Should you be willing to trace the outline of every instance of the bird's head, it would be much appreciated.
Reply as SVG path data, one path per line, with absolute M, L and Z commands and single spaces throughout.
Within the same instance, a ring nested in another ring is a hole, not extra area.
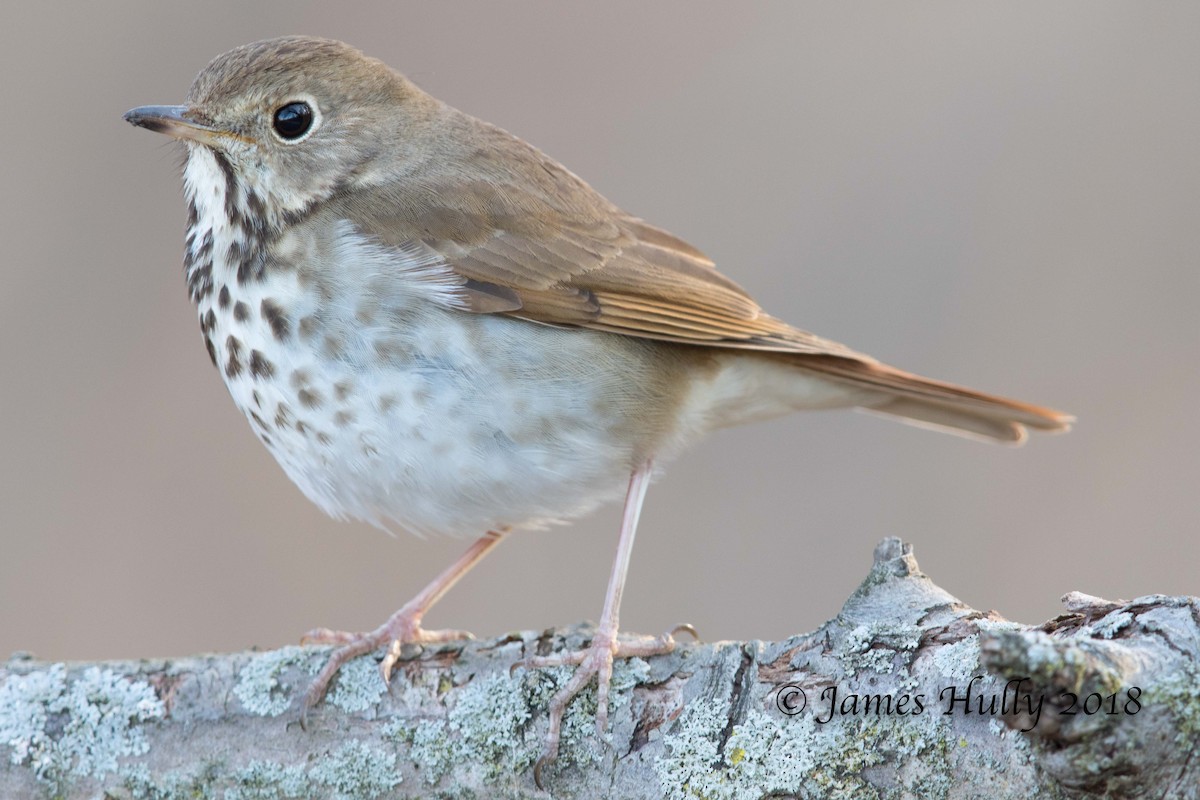
M 441 105 L 386 65 L 341 42 L 321 38 L 290 36 L 245 45 L 221 54 L 197 75 L 183 105 L 138 107 L 124 114 L 129 123 L 168 135 L 187 144 L 189 184 L 193 168 L 207 172 L 219 169 L 237 204 L 247 203 L 247 210 L 275 220 L 302 213 L 339 192 L 395 177 L 422 156 L 421 135 Z

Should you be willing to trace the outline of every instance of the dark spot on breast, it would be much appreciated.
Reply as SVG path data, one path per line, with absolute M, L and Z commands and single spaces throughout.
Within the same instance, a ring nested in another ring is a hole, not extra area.
M 373 350 L 379 359 L 395 366 L 406 366 L 412 362 L 411 355 L 405 348 L 403 343 L 397 338 L 384 338 L 373 341 Z
M 204 235 L 199 248 L 193 251 L 192 246 L 195 241 L 195 234 L 194 230 L 189 236 L 189 243 L 185 249 L 184 266 L 189 295 L 193 303 L 198 303 L 212 292 L 212 259 L 213 235 L 210 228 Z
M 290 382 L 293 388 L 300 389 L 305 387 L 308 383 L 310 378 L 307 372 L 301 369 L 297 369 L 292 372 L 290 376 Z
M 222 286 L 218 295 L 218 304 L 222 309 L 226 309 L 229 307 L 231 300 L 230 293 L 227 285 L 222 285 Z
M 187 281 L 189 296 L 193 303 L 197 303 L 211 294 L 212 290 L 212 282 L 211 278 L 212 268 L 211 260 L 205 260 L 197 263 L 189 259 L 185 259 L 187 274 Z
M 322 349 L 322 354 L 326 357 L 332 359 L 336 359 L 340 358 L 344 347 L 344 341 L 340 336 L 329 335 L 324 338 Z
M 205 345 L 214 367 L 218 366 L 216 350 L 211 338 L 212 337 L 205 335 Z
M 303 421 L 297 421 L 295 424 L 295 428 L 298 433 L 306 438 L 311 428 L 308 424 Z
M 201 241 L 201 245 L 195 256 L 199 259 L 206 259 L 211 256 L 214 245 L 214 237 L 211 227 L 205 234 Z
M 250 373 L 257 378 L 271 378 L 274 374 L 274 365 L 267 359 L 263 353 L 257 350 L 252 350 L 249 363 Z
M 256 239 L 251 237 L 245 241 L 244 247 L 235 240 L 229 247 L 229 263 L 237 263 L 236 277 L 239 285 L 245 285 L 253 280 L 260 281 L 266 276 L 266 258 L 263 251 L 261 238 Z
M 332 438 L 324 432 L 318 432 L 316 436 L 318 442 L 323 445 L 327 446 L 332 443 Z
M 213 150 L 216 162 L 225 179 L 224 204 L 226 215 L 231 221 L 235 222 L 239 220 L 241 215 L 237 203 L 238 186 L 234 169 L 227 156 L 219 150 Z
M 265 220 L 266 213 L 264 204 L 260 196 L 254 190 L 247 190 L 246 203 L 249 213 L 257 220 Z
M 281 342 L 286 341 L 290 334 L 290 323 L 283 309 L 270 299 L 264 299 L 261 304 L 260 309 L 263 317 L 269 324 L 276 339 Z
M 297 397 L 300 403 L 306 407 L 312 409 L 319 408 L 323 403 L 323 398 L 319 391 L 307 389 L 303 389 L 298 392 Z
M 211 307 L 200 318 L 202 333 L 207 334 L 211 333 L 215 328 L 216 324 L 215 313 Z
M 374 323 L 376 308 L 368 306 L 360 306 L 355 313 L 355 318 L 358 323 L 365 325 L 370 325 Z
M 260 394 L 257 390 L 252 390 L 252 400 L 256 407 L 262 409 L 262 402 Z
M 251 411 L 249 415 L 261 432 L 265 433 L 269 431 L 267 424 L 255 411 Z
M 291 426 L 292 422 L 292 414 L 290 408 L 286 403 L 281 402 L 277 405 L 276 414 L 274 420 L 276 427 L 283 429 Z
M 233 315 L 236 320 L 240 322 L 245 322 L 249 316 L 249 308 L 244 302 L 239 301 L 235 303 L 233 310 Z
M 338 401 L 345 401 L 352 391 L 352 384 L 348 381 L 339 381 L 334 384 L 334 390 L 335 396 Z
M 242 346 L 239 340 L 235 336 L 229 335 L 226 341 L 226 349 L 228 354 L 228 358 L 225 370 L 226 376 L 229 378 L 237 377 L 242 372 L 243 366 L 240 359 L 241 348 Z
M 318 321 L 316 317 L 312 315 L 301 317 L 298 324 L 300 335 L 305 338 L 310 338 L 316 333 L 318 326 Z
M 334 424 L 339 427 L 344 427 L 350 424 L 356 419 L 352 412 L 344 411 L 338 411 L 334 416 Z

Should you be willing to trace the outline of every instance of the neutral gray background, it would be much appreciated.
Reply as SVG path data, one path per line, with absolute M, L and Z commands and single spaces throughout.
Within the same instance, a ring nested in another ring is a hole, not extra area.
M 0 10 L 0 446 L 0 654 L 21 648 L 52 659 L 154 656 L 288 644 L 311 626 L 373 627 L 462 550 L 464 542 L 391 538 L 365 525 L 333 523 L 305 500 L 254 438 L 208 361 L 180 274 L 183 210 L 176 147 L 120 120 L 129 106 L 180 101 L 195 73 L 220 51 L 257 38 L 299 32 L 343 38 L 403 70 L 435 95 L 535 142 L 624 207 L 694 242 L 778 316 L 909 369 L 1077 413 L 1077 430 L 1013 450 L 947 437 L 852 413 L 813 414 L 721 433 L 688 453 L 649 494 L 623 607 L 624 627 L 650 633 L 689 620 L 709 639 L 786 637 L 831 616 L 868 569 L 871 547 L 886 534 L 914 541 L 922 568 L 967 603 L 1028 622 L 1053 616 L 1068 589 L 1111 597 L 1198 592 L 1196 535 L 1200 532 L 1200 322 L 1200 6 L 1195 3 L 561 3 L 169 4 L 150 2 L 48 4 Z M 448 596 L 427 621 L 488 635 L 597 617 L 616 537 L 619 510 L 611 507 L 570 528 L 515 537 Z

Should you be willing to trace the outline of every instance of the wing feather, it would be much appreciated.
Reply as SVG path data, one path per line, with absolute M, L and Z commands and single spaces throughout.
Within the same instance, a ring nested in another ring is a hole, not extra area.
M 322 212 L 348 220 L 363 232 L 395 247 L 416 241 L 440 255 L 445 270 L 466 286 L 466 307 L 474 313 L 505 314 L 547 324 L 594 329 L 625 335 L 714 347 L 832 355 L 874 364 L 869 357 L 784 323 L 766 314 L 744 289 L 717 271 L 711 259 L 687 242 L 617 208 L 572 173 L 526 143 L 486 123 L 455 118 L 470 128 L 471 149 L 428 165 L 413 165 L 411 178 L 376 187 L 358 186 L 354 194 L 333 200 Z

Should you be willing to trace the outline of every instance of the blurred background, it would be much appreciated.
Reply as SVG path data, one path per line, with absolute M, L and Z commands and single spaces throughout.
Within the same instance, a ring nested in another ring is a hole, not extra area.
M 923 571 L 966 603 L 1030 623 L 1052 617 L 1069 589 L 1120 599 L 1151 593 L 1199 593 L 1200 515 L 1200 101 L 1200 5 L 1193 3 L 642 3 L 193 3 L 6 4 L 0 14 L 0 395 L 0 656 L 22 649 L 51 660 L 163 656 L 293 643 L 309 627 L 373 628 L 461 552 L 467 541 L 418 539 L 327 519 L 301 495 L 254 437 L 209 362 L 181 275 L 183 212 L 177 147 L 121 121 L 130 106 L 181 101 L 194 75 L 217 53 L 255 39 L 296 32 L 342 38 L 400 69 L 437 97 L 532 141 L 628 210 L 698 245 L 777 316 L 913 371 L 1076 413 L 1076 431 L 1006 450 L 847 412 L 815 413 L 720 433 L 686 454 L 649 493 L 622 610 L 624 629 L 652 633 L 688 620 L 708 639 L 780 639 L 829 619 L 868 571 L 874 544 L 892 534 L 913 542 Z M 612 506 L 568 528 L 514 536 L 429 614 L 429 627 L 465 627 L 483 636 L 598 617 L 617 536 L 620 509 Z

